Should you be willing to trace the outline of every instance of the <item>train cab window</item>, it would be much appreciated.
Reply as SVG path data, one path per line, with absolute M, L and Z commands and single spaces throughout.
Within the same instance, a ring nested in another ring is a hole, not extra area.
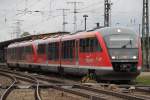
M 70 40 L 68 41 L 63 41 L 62 44 L 62 51 L 61 49 L 62 53 L 62 58 L 65 59 L 73 59 L 75 54 L 75 40 Z
M 45 54 L 46 50 L 46 44 L 39 44 L 38 47 L 38 52 L 37 50 L 38 54 Z
M 101 48 L 99 43 L 98 42 L 97 38 L 95 37 L 90 38 L 80 39 L 80 52 L 94 52 L 101 51 Z
M 59 58 L 59 42 L 54 42 L 56 43 L 49 43 L 48 46 L 48 59 L 51 60 L 58 60 Z

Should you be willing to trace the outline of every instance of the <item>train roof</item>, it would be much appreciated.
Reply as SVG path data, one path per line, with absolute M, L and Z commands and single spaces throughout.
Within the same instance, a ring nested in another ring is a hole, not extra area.
M 71 39 L 75 39 L 84 38 L 96 36 L 95 35 L 98 31 L 103 37 L 107 35 L 114 34 L 136 34 L 137 36 L 136 32 L 135 32 L 131 29 L 124 27 L 106 27 L 104 28 L 98 29 L 91 31 L 85 32 L 87 31 L 81 32 L 79 32 L 75 34 L 70 35 L 68 34 L 63 36 L 62 39 L 63 40 Z
M 56 42 L 60 41 L 61 36 L 60 38 L 60 36 L 55 36 L 57 37 L 48 37 L 44 39 L 41 39 L 33 41 L 33 42 L 37 44 L 41 44 L 51 42 Z
M 62 36 L 62 41 L 66 40 L 75 39 L 85 38 L 90 37 L 94 37 L 96 32 L 79 32 L 79 33 L 68 35 L 66 35 Z
M 137 35 L 136 32 L 135 32 L 131 29 L 124 27 L 106 27 L 104 28 L 103 28 L 95 30 L 96 31 L 100 32 L 102 36 L 104 36 L 112 34 L 125 34 L 123 33 L 129 34 L 133 34 Z
M 57 42 L 61 40 L 60 39 L 63 41 L 67 40 L 76 39 L 91 37 L 94 37 L 98 31 L 104 38 L 104 36 L 112 34 L 125 34 L 123 33 L 129 34 L 127 33 L 132 34 L 130 33 L 136 34 L 135 32 L 128 28 L 120 27 L 104 27 L 106 28 L 97 29 L 93 31 L 85 32 L 87 31 L 81 32 L 80 32 L 73 34 L 68 34 L 60 36 L 56 35 L 48 37 L 42 39 L 34 40 L 26 41 L 14 43 L 9 45 L 8 48 L 21 46 L 26 46 L 31 44 L 34 43 L 37 45 L 38 44 L 53 42 Z
M 32 43 L 37 44 L 35 45 L 40 44 L 51 42 L 55 42 L 60 40 L 60 36 L 55 36 L 57 35 L 53 36 L 46 37 L 42 39 L 32 40 L 19 42 L 11 43 L 13 44 L 8 45 L 8 48 L 17 47 L 21 46 L 25 46 L 32 45 Z
M 32 40 L 30 41 L 26 41 L 13 43 L 9 45 L 8 44 L 8 48 L 18 47 L 23 46 L 27 46 L 32 45 Z

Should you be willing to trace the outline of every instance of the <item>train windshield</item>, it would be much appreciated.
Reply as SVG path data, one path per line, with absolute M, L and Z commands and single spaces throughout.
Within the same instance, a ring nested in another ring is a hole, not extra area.
M 107 45 L 108 48 L 138 48 L 137 37 L 136 35 L 130 34 L 113 34 L 105 36 L 105 41 Z

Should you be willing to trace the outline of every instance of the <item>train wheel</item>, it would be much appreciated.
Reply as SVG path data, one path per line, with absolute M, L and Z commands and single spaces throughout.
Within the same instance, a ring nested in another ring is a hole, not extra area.
M 58 67 L 58 71 L 59 75 L 63 76 L 64 74 L 64 68 L 60 67 Z
M 11 68 L 11 65 L 7 63 L 7 67 L 10 68 Z
M 37 72 L 41 72 L 41 66 L 37 66 Z
M 11 69 L 9 70 L 14 70 L 14 66 L 13 68 L 12 65 L 10 65 L 7 67 Z
M 129 80 L 124 80 L 123 83 L 126 84 L 134 84 L 133 81 Z

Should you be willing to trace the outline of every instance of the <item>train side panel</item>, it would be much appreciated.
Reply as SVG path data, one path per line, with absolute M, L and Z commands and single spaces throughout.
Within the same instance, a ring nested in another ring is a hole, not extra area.
M 112 66 L 110 60 L 107 50 L 106 46 L 103 40 L 103 37 L 98 33 L 92 32 L 93 36 L 91 37 L 86 38 L 82 39 L 80 39 L 80 45 L 79 49 L 80 47 L 79 58 L 79 70 L 80 74 L 86 74 L 90 71 L 94 71 L 98 74 L 103 73 L 103 71 L 110 70 L 112 70 Z M 84 45 L 84 40 L 89 42 L 89 44 L 86 44 L 87 42 L 85 44 L 85 48 Z M 83 41 L 83 45 L 82 43 Z

